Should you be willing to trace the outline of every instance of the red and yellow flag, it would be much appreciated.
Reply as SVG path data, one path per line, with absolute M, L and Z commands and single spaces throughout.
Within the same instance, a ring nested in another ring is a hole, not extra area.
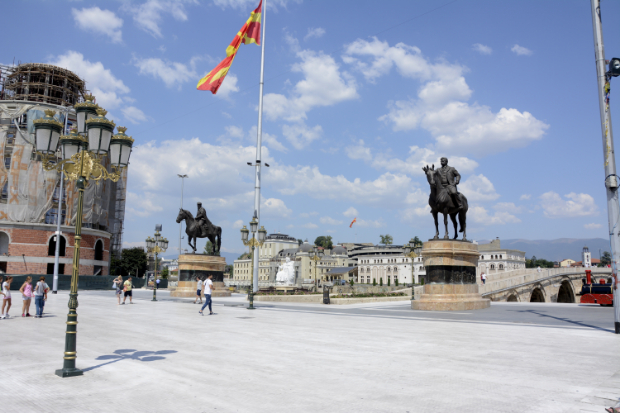
M 238 49 L 242 43 L 246 44 L 250 44 L 254 43 L 260 46 L 261 18 L 261 14 L 262 0 L 260 0 L 258 7 L 252 12 L 250 17 L 237 34 L 226 50 L 227 57 L 204 77 L 200 79 L 197 85 L 197 90 L 210 90 L 214 95 L 217 92 L 229 70 L 236 55 Z
M 356 216 L 352 222 L 351 221 L 350 228 L 352 228 L 352 226 L 355 222 L 356 224 Z

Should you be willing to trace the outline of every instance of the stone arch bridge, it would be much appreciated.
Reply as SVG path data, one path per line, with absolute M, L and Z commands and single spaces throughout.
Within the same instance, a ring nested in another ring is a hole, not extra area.
M 577 294 L 581 291 L 582 279 L 586 277 L 585 272 L 586 268 L 578 267 L 576 268 L 565 268 L 543 269 L 540 272 L 536 269 L 526 269 L 488 275 L 486 285 L 480 285 L 480 292 L 483 297 L 496 301 L 529 302 L 549 302 L 572 303 L 580 302 Z M 611 275 L 611 268 L 591 268 L 593 282 L 599 283 L 602 278 L 608 282 Z

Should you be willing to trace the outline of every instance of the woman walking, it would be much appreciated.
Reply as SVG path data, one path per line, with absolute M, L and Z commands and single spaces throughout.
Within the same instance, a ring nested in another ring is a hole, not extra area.
M 118 277 L 114 279 L 113 284 L 114 282 L 113 287 L 117 288 L 116 289 L 116 294 L 118 305 L 120 305 L 120 301 L 121 295 L 123 292 L 123 282 L 122 275 L 119 275 Z
M 31 303 L 32 295 L 32 277 L 28 276 L 23 284 L 20 289 L 20 291 L 22 294 L 23 305 L 22 306 L 22 317 L 30 317 L 29 308 Z
M 13 279 L 11 276 L 7 276 L 5 281 L 2 284 L 2 291 L 0 294 L 3 294 L 2 311 L 1 319 L 10 318 L 8 313 L 11 306 L 11 300 L 10 285 Z M 4 311 L 6 306 L 6 312 Z
M 43 313 L 44 301 L 46 298 L 47 291 L 49 287 L 45 282 L 45 278 L 46 277 L 42 276 L 36 285 L 34 292 L 36 311 L 35 318 L 41 318 Z

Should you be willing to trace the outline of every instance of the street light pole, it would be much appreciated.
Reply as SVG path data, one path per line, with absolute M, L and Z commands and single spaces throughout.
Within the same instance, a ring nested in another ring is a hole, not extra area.
M 155 257 L 154 276 L 153 293 L 153 297 L 151 301 L 158 301 L 156 297 L 157 283 L 158 256 L 160 252 L 165 252 L 168 247 L 168 240 L 165 238 L 160 238 L 161 234 L 162 226 L 161 224 L 156 224 L 154 238 L 148 237 L 146 240 L 147 251 L 150 253 L 154 253 Z M 145 274 L 145 282 L 148 286 L 148 278 Z
M 183 206 L 183 201 L 184 183 L 184 179 L 188 177 L 188 175 L 184 174 L 178 174 L 176 175 L 182 179 L 181 201 L 180 209 L 181 208 L 182 210 Z M 182 220 L 179 224 L 179 255 L 183 254 L 182 253 Z
M 252 234 L 252 238 L 249 239 L 249 231 L 244 225 L 241 231 L 241 236 L 243 244 L 251 248 L 251 274 L 252 274 L 248 290 L 249 307 L 247 309 L 251 310 L 255 309 L 253 305 L 253 296 L 254 292 L 258 291 L 258 279 L 254 275 L 254 270 L 258 271 L 258 260 L 256 260 L 256 269 L 255 266 L 255 249 L 262 246 L 266 238 L 267 231 L 262 226 L 257 232 L 258 224 L 258 220 L 255 215 L 250 222 L 250 227 Z M 258 231 L 258 240 L 255 236 Z M 254 285 L 254 281 L 256 281 L 256 285 Z
M 600 0 L 591 0 L 591 9 L 592 15 L 596 66 L 598 86 L 598 93 L 604 157 L 605 183 L 607 198 L 608 220 L 611 248 L 612 264 L 613 300 L 614 311 L 615 333 L 620 335 L 620 292 L 618 288 L 619 281 L 617 272 L 620 258 L 620 228 L 617 223 L 620 215 L 620 206 L 618 196 L 618 178 L 616 171 L 613 136 L 609 105 L 610 77 L 607 73 L 606 69 L 601 17 Z

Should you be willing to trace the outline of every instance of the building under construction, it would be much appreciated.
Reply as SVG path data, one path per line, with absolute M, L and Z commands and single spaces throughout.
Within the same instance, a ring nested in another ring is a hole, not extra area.
M 73 106 L 81 102 L 87 92 L 84 80 L 69 70 L 48 64 L 27 63 L 14 66 L 0 66 L 0 151 L 4 158 L 0 165 L 0 271 L 16 274 L 51 274 L 53 270 L 56 239 L 55 235 L 57 221 L 61 223 L 60 252 L 60 274 L 70 274 L 74 241 L 73 237 L 78 198 L 75 182 L 65 180 L 63 194 L 59 192 L 60 174 L 55 171 L 45 171 L 34 149 L 34 120 L 44 117 L 44 110 L 51 109 L 56 112 L 56 119 L 65 125 L 65 134 L 76 122 L 76 116 Z M 127 173 L 125 169 L 120 180 L 116 183 L 110 181 L 92 182 L 87 186 L 84 196 L 80 273 L 84 275 L 108 275 L 111 256 L 121 252 L 125 203 Z

